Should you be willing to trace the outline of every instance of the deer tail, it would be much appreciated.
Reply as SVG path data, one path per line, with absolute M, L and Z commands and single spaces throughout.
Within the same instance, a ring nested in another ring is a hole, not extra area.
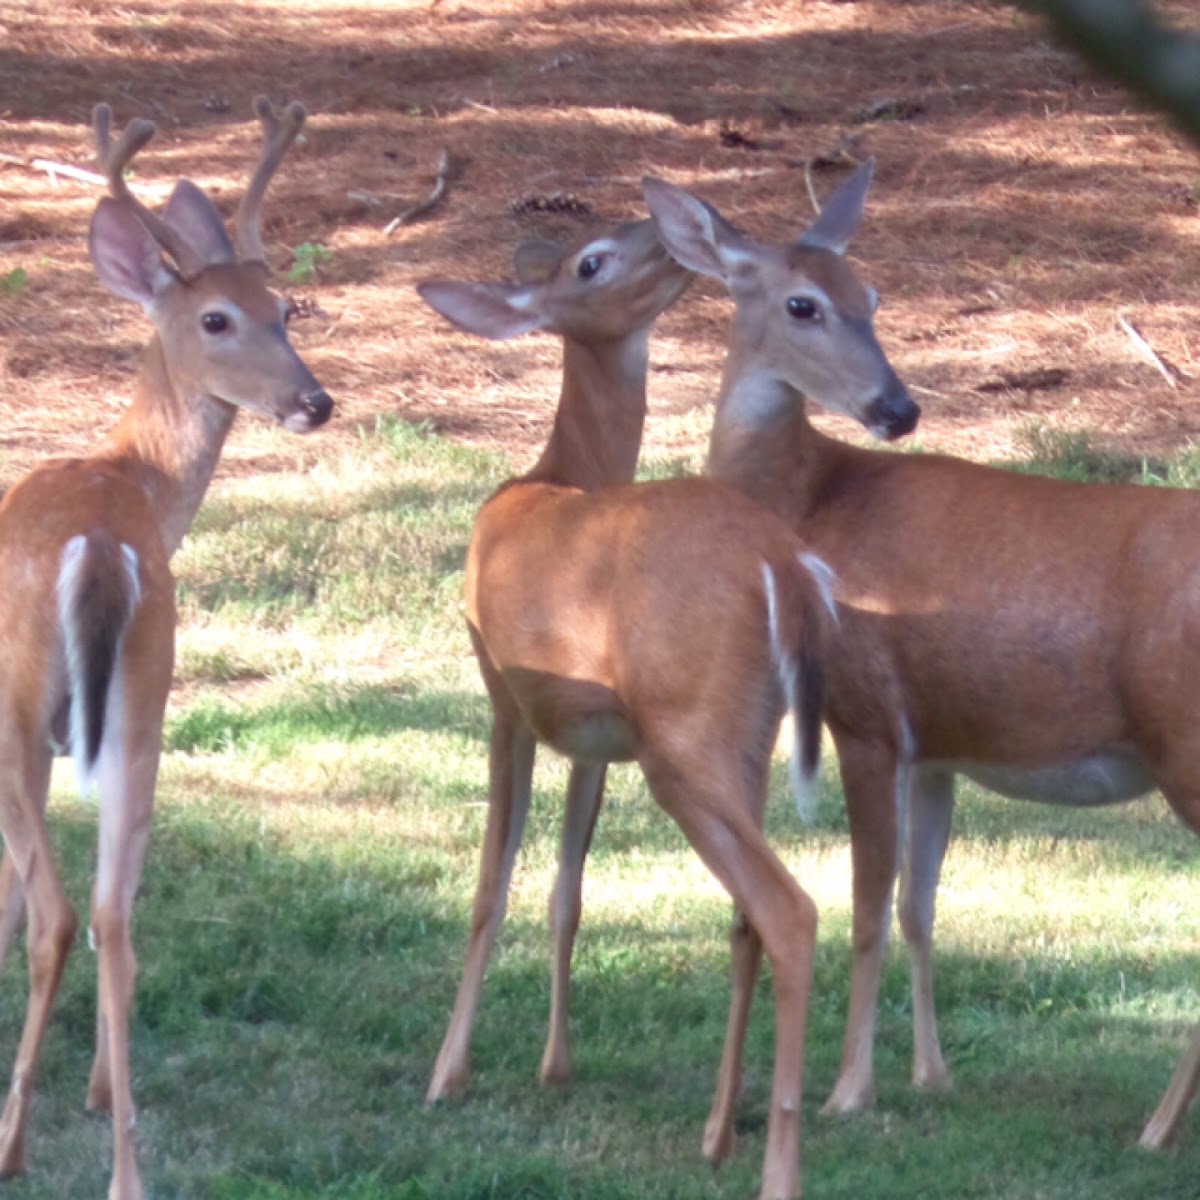
M 137 552 L 102 529 L 72 537 L 63 548 L 57 583 L 57 608 L 68 683 L 70 748 L 81 794 L 86 795 L 93 782 L 105 728 L 108 705 L 122 639 L 140 599 Z
M 809 553 L 798 554 L 792 569 L 778 573 L 765 561 L 762 566 L 767 602 L 771 649 L 784 699 L 792 717 L 793 745 L 789 765 L 790 785 L 801 821 L 810 825 L 815 819 L 819 795 L 819 775 L 824 683 L 821 658 L 828 628 L 838 620 L 833 595 L 834 574 L 822 560 Z

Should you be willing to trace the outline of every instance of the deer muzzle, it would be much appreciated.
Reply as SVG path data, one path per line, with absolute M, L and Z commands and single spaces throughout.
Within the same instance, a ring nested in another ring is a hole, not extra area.
M 910 433 L 917 425 L 920 415 L 920 408 L 897 379 L 871 403 L 865 424 L 875 436 L 887 441 L 895 440 Z
M 321 387 L 297 396 L 296 405 L 281 419 L 281 423 L 288 431 L 303 433 L 316 429 L 328 421 L 333 411 L 333 400 Z

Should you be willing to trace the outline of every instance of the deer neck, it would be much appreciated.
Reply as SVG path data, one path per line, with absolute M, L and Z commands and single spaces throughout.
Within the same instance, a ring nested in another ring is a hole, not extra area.
M 817 431 L 807 419 L 805 398 L 800 392 L 768 371 L 743 368 L 732 355 L 726 367 L 717 403 L 708 456 L 707 475 L 740 489 L 761 504 L 795 522 L 809 515 L 817 504 L 836 455 L 838 444 Z
M 147 352 L 137 380 L 133 403 L 99 449 L 98 455 L 115 462 L 129 472 L 143 490 L 159 522 L 167 552 L 172 556 L 190 529 L 211 480 L 237 409 L 209 395 L 191 395 L 172 380 L 159 339 L 155 337 Z
M 646 417 L 646 388 L 649 330 L 644 330 L 628 338 L 585 342 L 564 338 L 563 379 L 561 395 L 549 441 L 534 468 L 524 477 L 527 481 L 548 482 L 589 491 L 633 481 Z

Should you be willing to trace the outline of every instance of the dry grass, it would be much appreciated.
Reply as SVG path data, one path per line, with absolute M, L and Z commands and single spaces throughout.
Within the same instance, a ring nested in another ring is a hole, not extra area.
M 757 234 L 789 237 L 809 215 L 802 163 L 848 136 L 880 165 L 868 224 L 854 252 L 885 295 L 880 331 L 899 368 L 925 404 L 922 444 L 989 458 L 1011 454 L 1013 431 L 1034 417 L 1088 429 L 1136 454 L 1176 448 L 1200 431 L 1192 390 L 1200 353 L 1190 319 L 1200 297 L 1194 259 L 1200 180 L 1194 149 L 1051 41 L 1035 18 L 1000 3 L 752 3 L 747 0 L 420 2 L 241 4 L 127 2 L 119 8 L 48 0 L 0 0 L 0 148 L 11 154 L 87 163 L 87 111 L 103 97 L 123 116 L 150 115 L 163 131 L 138 170 L 152 197 L 185 172 L 231 206 L 256 139 L 248 114 L 253 92 L 304 99 L 312 114 L 306 142 L 276 183 L 267 228 L 276 265 L 285 269 L 297 244 L 319 242 L 331 252 L 316 283 L 303 286 L 329 317 L 302 325 L 297 340 L 341 405 L 337 431 L 303 447 L 246 422 L 237 435 L 225 471 L 272 470 L 330 452 L 381 411 L 429 421 L 457 438 L 506 447 L 524 462 L 544 436 L 556 387 L 555 347 L 535 339 L 500 348 L 471 344 L 444 328 L 417 300 L 411 285 L 424 276 L 490 277 L 505 273 L 513 245 L 524 235 L 574 236 L 586 222 L 572 215 L 514 215 L 511 202 L 532 194 L 574 193 L 602 220 L 640 213 L 639 178 L 650 171 L 696 188 Z M 10 478 L 43 451 L 82 447 L 120 411 L 145 327 L 138 313 L 106 297 L 86 262 L 85 235 L 94 189 L 6 165 L 0 169 L 0 277 L 21 266 L 29 280 L 18 296 L 0 296 L 0 379 L 6 399 L 0 478 Z M 727 303 L 703 286 L 664 321 L 656 345 L 650 451 L 680 452 L 698 423 L 678 419 L 712 396 L 725 335 Z M 385 237 L 389 217 L 428 193 L 443 146 L 462 164 L 447 200 L 428 216 Z M 1116 318 L 1123 311 L 1184 378 L 1174 389 L 1137 356 Z M 989 390 L 988 386 L 1045 366 L 1068 372 L 1061 388 Z M 882 100 L 899 104 L 899 119 L 861 117 Z M 833 169 L 815 174 L 823 191 L 839 176 Z

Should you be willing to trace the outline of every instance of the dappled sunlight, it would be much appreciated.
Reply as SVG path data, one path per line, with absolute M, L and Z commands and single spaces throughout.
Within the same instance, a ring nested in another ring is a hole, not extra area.
M 150 1194 L 362 1199 L 743 1200 L 756 1185 L 768 1112 L 773 1015 L 766 967 L 750 1024 L 734 1158 L 715 1174 L 697 1153 L 729 1001 L 729 899 L 629 764 L 612 769 L 585 876 L 571 1025 L 577 1075 L 569 1089 L 536 1088 L 548 998 L 548 902 L 555 879 L 569 764 L 539 751 L 526 832 L 480 1006 L 468 1096 L 429 1109 L 423 1099 L 462 965 L 487 818 L 489 706 L 463 619 L 465 551 L 478 508 L 507 475 L 532 463 L 548 433 L 561 382 L 561 346 L 545 334 L 489 345 L 463 335 L 418 298 L 421 279 L 511 280 L 514 248 L 527 237 L 574 244 L 611 222 L 644 217 L 643 175 L 694 188 L 754 237 L 794 239 L 853 163 L 873 156 L 877 174 L 850 258 L 880 295 L 879 340 L 924 412 L 913 446 L 1043 466 L 1063 437 L 1091 461 L 1106 448 L 1145 479 L 1195 483 L 1187 452 L 1200 434 L 1196 150 L 1057 45 L 1029 10 L 977 0 L 813 0 L 301 0 L 253 4 L 0 0 L 0 384 L 0 486 L 47 453 L 79 453 L 124 413 L 149 325 L 135 306 L 110 299 L 87 257 L 87 227 L 99 190 L 33 161 L 92 167 L 87 112 L 97 99 L 158 124 L 130 186 L 157 205 L 185 175 L 230 215 L 255 151 L 252 94 L 304 101 L 311 120 L 272 188 L 264 236 L 275 288 L 296 302 L 289 337 L 338 406 L 328 426 L 305 438 L 240 416 L 200 519 L 175 560 L 181 626 L 151 845 L 135 924 L 139 977 L 134 1043 L 141 1150 Z M 852 873 L 844 803 L 828 737 L 817 821 L 802 826 L 786 787 L 786 733 L 773 760 L 767 836 L 820 912 L 803 1094 L 805 1194 L 833 1200 L 959 1200 L 988 1193 L 1062 1200 L 1193 1196 L 1200 1173 L 1200 1122 L 1191 1115 L 1171 1156 L 1131 1149 L 1200 1010 L 1200 855 L 1160 798 L 1086 813 L 1004 801 L 962 786 L 938 899 L 934 983 L 955 1092 L 934 1097 L 909 1088 L 912 1008 L 903 935 L 894 921 L 881 984 L 876 1111 L 845 1122 L 818 1115 L 837 1073 L 849 991 Z M 731 312 L 725 288 L 704 279 L 655 326 L 642 475 L 659 478 L 702 471 Z M 94 1026 L 95 964 L 79 941 L 59 1001 L 21 1196 L 100 1195 L 108 1131 L 80 1115 Z M 54 766 L 49 825 L 72 901 L 86 915 L 99 811 L 63 760 Z M 28 961 L 18 944 L 0 998 L 0 1034 L 16 1045 Z M 871 438 L 850 420 L 814 412 L 818 428 L 861 446 Z M 389 224 L 429 194 L 446 152 L 446 195 L 415 219 Z M 1120 320 L 1161 356 L 1157 370 Z

